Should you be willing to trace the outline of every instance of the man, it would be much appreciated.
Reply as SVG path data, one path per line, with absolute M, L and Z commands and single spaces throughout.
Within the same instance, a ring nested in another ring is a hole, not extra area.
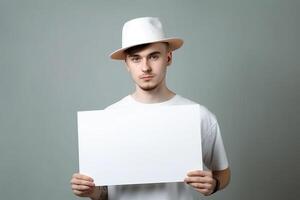
M 166 78 L 167 68 L 172 64 L 172 52 L 182 46 L 183 40 L 179 38 L 165 38 L 161 23 L 158 18 L 145 17 L 131 20 L 125 23 L 123 27 L 122 38 L 122 48 L 114 52 L 110 55 L 112 59 L 123 60 L 125 61 L 127 69 L 135 83 L 136 89 L 132 94 L 125 97 L 118 102 L 111 105 L 106 109 L 116 109 L 123 106 L 130 107 L 147 107 L 194 104 L 195 102 L 182 97 L 169 89 L 166 84 Z M 143 184 L 133 185 L 126 185 L 102 187 L 96 187 L 91 177 L 81 174 L 75 173 L 71 180 L 72 189 L 74 194 L 81 197 L 89 197 L 94 200 L 110 200 L 121 199 L 128 200 L 141 199 L 145 200 L 150 199 L 160 200 L 175 199 L 194 199 L 198 197 L 200 193 L 206 196 L 210 195 L 224 188 L 228 185 L 230 178 L 230 171 L 219 128 L 216 118 L 210 111 L 203 106 L 200 106 L 200 111 L 202 115 L 201 123 L 202 151 L 203 162 L 208 169 L 187 172 L 187 176 L 182 182 L 176 183 Z

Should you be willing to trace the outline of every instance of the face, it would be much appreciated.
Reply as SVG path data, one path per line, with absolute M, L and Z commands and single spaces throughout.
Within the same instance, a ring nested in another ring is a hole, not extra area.
M 127 66 L 127 69 L 131 75 L 138 88 L 146 91 L 150 91 L 159 88 L 165 87 L 165 79 L 167 70 L 167 66 L 171 64 L 172 58 L 172 52 L 168 51 L 167 47 L 165 43 L 154 43 L 141 50 L 130 55 L 126 55 L 125 61 Z

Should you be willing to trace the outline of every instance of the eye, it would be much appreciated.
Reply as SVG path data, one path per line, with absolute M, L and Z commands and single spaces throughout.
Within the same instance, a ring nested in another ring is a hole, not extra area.
M 160 57 L 159 56 L 158 54 L 153 54 L 155 55 L 151 55 L 150 58 L 152 60 L 156 60 Z
M 135 63 L 138 63 L 140 60 L 140 58 L 138 57 L 131 57 L 130 60 Z

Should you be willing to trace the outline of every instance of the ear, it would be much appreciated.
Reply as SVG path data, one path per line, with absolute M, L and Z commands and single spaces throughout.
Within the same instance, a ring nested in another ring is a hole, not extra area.
M 169 51 L 167 55 L 167 62 L 168 64 L 167 63 L 168 66 L 171 65 L 172 61 L 172 51 Z

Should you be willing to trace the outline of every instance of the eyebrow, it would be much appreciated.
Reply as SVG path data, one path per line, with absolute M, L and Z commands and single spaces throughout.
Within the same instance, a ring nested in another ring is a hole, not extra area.
M 150 52 L 149 57 L 150 55 L 161 54 L 161 52 L 157 51 L 156 51 L 151 53 Z
M 149 56 L 157 54 L 161 54 L 161 52 L 159 51 L 155 51 L 150 53 L 146 56 Z M 129 55 L 129 57 L 137 57 L 141 55 L 138 54 L 131 54 L 133 55 Z

